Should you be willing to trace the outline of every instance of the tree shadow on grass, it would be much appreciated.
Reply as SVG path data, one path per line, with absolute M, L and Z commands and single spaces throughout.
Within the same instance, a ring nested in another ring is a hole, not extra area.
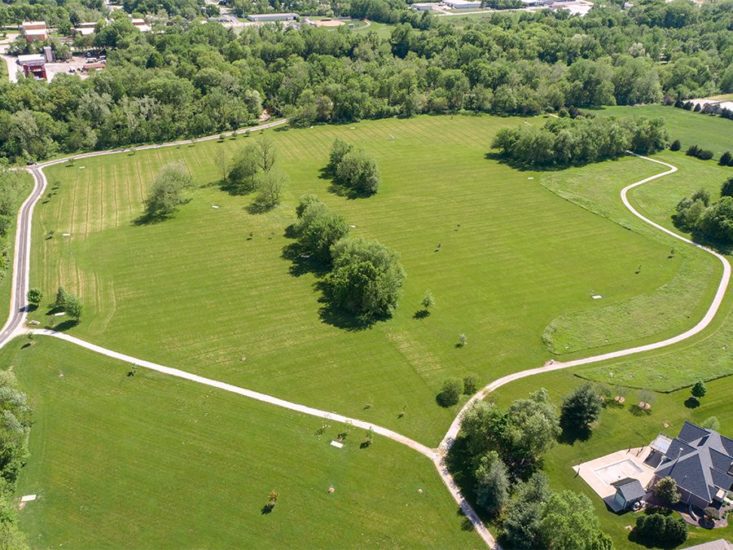
M 694 409 L 699 407 L 700 405 L 700 401 L 696 398 L 692 396 L 687 398 L 684 402 L 685 407 L 689 409 Z
M 634 404 L 629 407 L 629 412 L 633 415 L 638 417 L 647 416 L 651 416 L 651 409 L 645 409 L 641 408 L 638 404 Z
M 268 204 L 258 200 L 254 200 L 252 203 L 245 207 L 245 210 L 250 214 L 254 215 L 263 214 L 273 210 L 276 205 Z
M 314 258 L 309 254 L 305 253 L 299 243 L 294 242 L 285 246 L 282 250 L 281 257 L 291 262 L 289 273 L 296 278 L 308 273 L 312 273 L 319 277 L 323 276 L 329 271 L 328 267 Z
M 72 319 L 68 319 L 60 322 L 54 326 L 52 330 L 59 332 L 64 332 L 78 325 L 80 321 Z
M 577 441 L 583 442 L 588 440 L 592 434 L 592 430 L 589 428 L 576 427 L 564 426 L 562 431 L 558 439 L 559 443 L 572 446 Z
M 413 318 L 418 320 L 423 319 L 424 319 L 430 316 L 430 311 L 426 309 L 422 309 L 417 311 L 413 314 Z
M 366 319 L 338 308 L 328 302 L 325 298 L 321 298 L 319 301 L 324 304 L 319 310 L 319 316 L 322 322 L 350 332 L 355 332 L 369 329 L 378 319 Z M 322 283 L 317 283 L 316 287 L 322 287 Z

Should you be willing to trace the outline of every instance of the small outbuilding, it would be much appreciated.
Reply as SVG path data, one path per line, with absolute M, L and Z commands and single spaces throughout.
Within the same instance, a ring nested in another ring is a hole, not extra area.
M 608 499 L 607 503 L 614 512 L 618 513 L 631 509 L 635 503 L 639 502 L 645 498 L 646 492 L 639 480 L 631 478 L 625 478 L 611 484 L 616 488 L 616 492 L 612 499 Z

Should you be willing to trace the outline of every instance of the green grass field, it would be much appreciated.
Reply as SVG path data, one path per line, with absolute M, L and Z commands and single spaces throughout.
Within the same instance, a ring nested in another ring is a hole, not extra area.
M 616 548 L 641 548 L 629 541 L 626 526 L 634 525 L 637 514 L 629 513 L 619 516 L 607 510 L 605 505 L 587 484 L 571 470 L 572 466 L 620 450 L 647 445 L 660 433 L 675 437 L 685 419 L 699 423 L 711 416 L 717 416 L 721 425 L 721 433 L 729 436 L 733 435 L 733 409 L 730 405 L 730 396 L 733 391 L 733 378 L 729 377 L 707 384 L 708 392 L 699 408 L 688 409 L 683 402 L 690 396 L 689 391 L 683 390 L 668 394 L 658 394 L 653 404 L 651 413 L 633 414 L 630 405 L 638 401 L 636 392 L 631 391 L 626 395 L 626 407 L 608 407 L 604 409 L 591 437 L 586 441 L 577 441 L 573 444 L 558 444 L 546 455 L 543 468 L 551 480 L 551 484 L 556 490 L 567 489 L 586 494 L 593 502 L 603 528 L 613 539 Z M 518 381 L 497 390 L 489 397 L 505 407 L 513 400 L 525 396 L 540 387 L 546 387 L 559 410 L 563 398 L 583 381 L 568 372 L 559 371 Z M 724 529 L 708 530 L 696 528 L 690 530 L 688 545 L 724 538 L 730 540 L 733 535 L 733 526 Z
M 680 139 L 682 146 L 682 152 L 692 145 L 696 144 L 703 148 L 714 151 L 714 160 L 706 161 L 711 164 L 715 162 L 724 151 L 733 150 L 733 122 L 720 117 L 691 112 L 670 106 L 655 105 L 607 107 L 595 112 L 600 115 L 663 117 L 668 130 L 670 140 Z
M 436 444 L 456 411 L 438 408 L 433 399 L 445 377 L 475 372 L 483 382 L 545 362 L 551 356 L 542 341 L 543 330 L 555 318 L 597 306 L 590 296 L 600 292 L 604 306 L 622 303 L 662 289 L 688 268 L 685 253 L 668 259 L 669 245 L 636 231 L 631 231 L 557 196 L 540 184 L 561 175 L 516 171 L 484 157 L 492 136 L 501 126 L 519 124 L 519 119 L 455 116 L 379 121 L 272 132 L 280 154 L 279 164 L 292 180 L 282 206 L 265 215 L 251 215 L 244 210 L 251 199 L 229 196 L 218 189 L 219 161 L 253 137 L 172 149 L 89 159 L 48 169 L 52 195 L 39 206 L 35 217 L 32 280 L 50 300 L 60 284 L 81 296 L 86 313 L 74 334 L 117 350 L 312 405 L 384 424 L 429 444 Z M 322 320 L 313 274 L 294 276 L 281 252 L 290 242 L 284 235 L 299 195 L 313 191 L 355 226 L 352 234 L 377 238 L 400 253 L 408 275 L 401 304 L 394 318 L 362 331 L 345 330 Z M 378 162 L 384 179 L 378 195 L 354 201 L 332 194 L 319 174 L 335 137 L 366 147 Z M 185 159 L 199 187 L 174 219 L 150 226 L 135 226 L 148 185 L 164 162 Z M 676 330 L 689 320 L 659 315 L 646 335 L 636 335 L 633 316 L 613 330 L 626 335 L 625 346 Z M 645 161 L 630 159 L 581 170 L 608 170 L 609 181 L 629 183 L 651 170 Z M 437 304 L 429 319 L 412 318 L 426 288 L 434 294 Z M 459 334 L 468 335 L 468 346 L 458 350 L 455 345 Z M 44 308 L 36 315 L 45 323 L 59 318 L 43 318 Z
M 702 335 L 666 350 L 581 371 L 584 376 L 596 380 L 664 391 L 669 391 L 692 384 L 699 378 L 710 379 L 733 374 L 733 365 L 728 347 L 733 335 L 733 299 L 728 295 L 712 330 L 707 331 Z M 674 153 L 666 151 L 658 157 L 679 167 L 679 172 L 658 182 L 653 182 L 634 191 L 633 198 L 641 212 L 671 229 L 675 229 L 670 219 L 678 200 L 702 188 L 706 189 L 715 201 L 719 196 L 721 183 L 733 174 L 730 168 L 721 167 L 714 163 L 688 157 L 682 153 Z M 715 275 L 711 282 L 719 280 L 719 262 L 710 258 L 715 267 Z
M 30 348 L 22 349 L 25 339 L 12 342 L 0 352 L 1 363 L 13 369 L 32 402 L 34 419 L 30 440 L 31 461 L 21 472 L 17 495 L 37 494 L 39 498 L 19 513 L 20 524 L 33 548 L 217 548 L 271 545 L 297 547 L 429 547 L 454 548 L 481 547 L 475 533 L 464 530 L 457 508 L 429 460 L 399 444 L 377 437 L 369 448 L 360 449 L 364 431 L 351 429 L 342 450 L 328 444 L 346 427 L 334 423 L 321 435 L 316 434 L 323 421 L 259 403 L 218 390 L 140 370 L 130 377 L 128 366 L 53 339 L 39 337 Z M 261 512 L 271 490 L 279 492 L 278 504 L 270 515 Z

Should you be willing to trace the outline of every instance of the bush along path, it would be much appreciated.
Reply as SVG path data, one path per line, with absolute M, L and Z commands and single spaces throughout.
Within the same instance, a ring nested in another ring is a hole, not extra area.
M 206 385 L 300 413 L 363 428 L 411 448 L 432 461 L 448 490 L 487 547 L 499 549 L 499 545 L 459 489 L 447 468 L 445 457 L 460 430 L 465 412 L 474 404 L 496 389 L 515 380 L 547 372 L 574 367 L 658 349 L 673 345 L 699 333 L 709 325 L 719 310 L 729 282 L 731 267 L 726 258 L 714 251 L 699 245 L 667 229 L 643 216 L 630 203 L 626 195 L 631 189 L 676 172 L 677 168 L 668 163 L 636 155 L 645 160 L 665 166 L 668 170 L 626 186 L 621 192 L 621 200 L 633 215 L 662 232 L 713 255 L 723 263 L 723 274 L 714 298 L 704 317 L 693 327 L 679 335 L 658 342 L 567 362 L 550 361 L 543 366 L 511 374 L 491 382 L 471 397 L 459 412 L 437 449 L 432 449 L 392 430 L 357 419 L 291 402 L 269 395 L 158 364 L 107 349 L 66 334 L 44 329 L 29 330 L 25 326 L 27 308 L 26 299 L 30 262 L 31 223 L 34 206 L 43 195 L 47 182 L 43 169 L 48 166 L 69 161 L 64 158 L 29 167 L 28 170 L 34 178 L 35 187 L 20 209 L 15 249 L 11 309 L 8 320 L 0 333 L 0 348 L 17 335 L 28 333 L 57 338 L 118 360 L 163 374 Z M 185 144 L 191 141 L 178 141 L 165 144 L 142 146 L 140 150 L 161 148 Z M 75 158 L 87 158 L 126 151 L 121 150 L 86 153 Z M 263 129 L 283 124 L 288 120 L 282 120 L 252 128 Z M 218 135 L 197 140 L 217 139 Z

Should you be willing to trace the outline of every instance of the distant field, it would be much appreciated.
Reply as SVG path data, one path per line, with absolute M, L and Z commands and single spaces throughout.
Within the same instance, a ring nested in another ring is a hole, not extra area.
M 630 405 L 638 401 L 637 391 L 629 391 L 626 396 L 626 406 L 622 408 L 610 407 L 604 409 L 590 439 L 569 444 L 558 444 L 546 455 L 543 468 L 555 489 L 568 489 L 586 494 L 592 501 L 603 528 L 613 539 L 616 548 L 642 548 L 628 541 L 627 526 L 634 525 L 637 515 L 630 513 L 619 516 L 610 512 L 599 498 L 581 478 L 576 476 L 571 469 L 574 465 L 617 451 L 649 444 L 659 433 L 675 437 L 685 419 L 700 423 L 710 416 L 717 416 L 721 425 L 721 431 L 724 435 L 733 436 L 733 409 L 730 405 L 730 397 L 733 392 L 733 378 L 730 377 L 707 384 L 708 392 L 699 408 L 689 410 L 683 403 L 690 395 L 688 390 L 656 395 L 650 414 L 634 415 L 631 411 Z M 563 398 L 571 392 L 573 388 L 583 382 L 568 372 L 563 371 L 533 377 L 509 384 L 493 393 L 490 398 L 505 406 L 513 400 L 524 396 L 540 387 L 547 388 L 554 403 L 559 409 Z M 707 530 L 699 528 L 691 528 L 687 546 L 721 538 L 731 540 L 733 536 L 733 526 L 723 529 Z
M 714 116 L 691 112 L 670 106 L 654 105 L 627 107 L 629 106 L 608 107 L 595 112 L 600 115 L 663 117 L 669 133 L 670 140 L 680 139 L 683 151 L 694 144 L 713 151 L 716 159 L 726 150 L 733 150 L 733 121 Z M 706 161 L 711 163 L 715 161 Z
M 32 403 L 35 415 L 30 440 L 31 461 L 21 472 L 17 495 L 37 494 L 39 498 L 19 513 L 20 524 L 33 548 L 156 548 L 328 547 L 409 547 L 478 548 L 481 542 L 472 531 L 464 531 L 456 506 L 429 460 L 407 448 L 376 436 L 371 448 L 359 449 L 364 431 L 351 429 L 342 450 L 328 444 L 346 426 L 334 424 L 317 436 L 322 420 L 298 415 L 218 390 L 140 370 L 128 377 L 129 367 L 77 347 L 47 338 L 37 338 L 32 348 L 20 349 L 25 340 L 12 342 L 0 352 L 2 365 L 11 365 Z M 261 513 L 271 490 L 280 493 L 273 513 Z
M 623 304 L 637 296 L 651 294 L 685 273 L 688 256 L 681 253 L 669 258 L 669 244 L 611 222 L 556 196 L 540 185 L 547 178 L 562 177 L 563 172 L 545 174 L 516 171 L 484 157 L 492 136 L 500 126 L 520 124 L 520 119 L 458 116 L 379 121 L 272 132 L 280 154 L 280 164 L 292 179 L 283 205 L 265 216 L 246 213 L 249 198 L 231 197 L 217 188 L 219 158 L 225 158 L 247 139 L 90 159 L 48 169 L 52 195 L 39 206 L 34 221 L 33 284 L 42 288 L 49 301 L 60 284 L 81 295 L 86 313 L 75 334 L 111 348 L 290 399 L 384 424 L 431 444 L 436 444 L 455 412 L 439 408 L 433 400 L 445 377 L 477 373 L 481 382 L 543 363 L 551 357 L 541 339 L 545 327 L 557 317 L 598 306 L 590 296 L 601 293 L 604 305 Z M 281 252 L 291 241 L 283 236 L 299 195 L 313 191 L 355 226 L 353 234 L 376 238 L 399 252 L 408 275 L 401 304 L 394 318 L 364 331 L 343 330 L 318 317 L 321 308 L 313 274 L 293 276 Z M 331 194 L 319 174 L 335 136 L 366 147 L 377 159 L 384 178 L 379 194 L 369 199 L 351 200 Z M 174 219 L 147 227 L 134 225 L 149 183 L 164 162 L 185 159 L 200 187 Z M 596 351 L 644 341 L 679 328 L 689 319 L 664 314 L 642 335 L 637 334 L 633 316 L 613 329 L 626 337 Z M 657 168 L 635 158 L 586 168 L 591 188 L 599 171 L 608 170 L 615 185 L 632 182 Z M 438 303 L 429 319 L 413 319 L 422 295 L 429 288 Z M 461 332 L 469 337 L 464 349 L 454 347 Z M 36 315 L 44 324 L 59 318 L 43 318 L 44 307 Z

